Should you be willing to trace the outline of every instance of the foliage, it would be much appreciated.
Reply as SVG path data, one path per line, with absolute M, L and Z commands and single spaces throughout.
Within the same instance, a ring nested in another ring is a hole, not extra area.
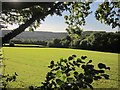
M 103 63 L 99 63 L 98 66 L 99 69 L 95 69 L 93 64 L 91 64 L 92 62 L 92 60 L 85 61 L 87 60 L 87 56 L 81 56 L 81 58 L 77 58 L 76 55 L 71 55 L 73 56 L 68 57 L 68 59 L 61 59 L 56 63 L 53 61 L 51 61 L 49 66 L 47 67 L 51 69 L 48 73 L 47 72 L 46 78 L 44 82 L 42 82 L 43 85 L 39 87 L 35 88 L 35 90 L 69 90 L 67 89 L 72 90 L 80 90 L 82 88 L 84 89 L 89 87 L 89 88 L 93 89 L 93 88 L 92 84 L 93 80 L 98 80 L 102 79 L 103 76 L 105 79 L 109 79 L 109 75 L 105 73 L 106 68 L 107 69 L 110 70 L 110 67 L 108 67 L 104 64 Z M 32 87 L 28 87 L 32 90 L 34 90 L 34 87 L 30 86 Z
M 112 28 L 114 28 L 118 26 L 119 29 L 120 27 L 120 21 L 119 23 L 120 17 L 120 1 L 118 0 L 119 1 L 115 0 L 117 1 L 112 0 L 110 3 L 108 0 L 104 0 L 106 1 L 104 2 L 100 5 L 99 6 L 95 13 L 95 16 L 97 20 L 101 21 L 101 23 L 104 23 L 110 26 L 112 26 Z
M 15 24 L 21 25 L 27 23 L 25 22 L 31 19 L 31 18 L 35 18 L 35 15 L 41 16 L 43 16 L 38 19 L 36 18 L 30 26 L 29 24 L 29 30 L 32 31 L 38 27 L 41 23 L 42 19 L 44 22 L 44 20 L 48 14 L 46 13 L 50 12 L 49 14 L 51 15 L 56 14 L 61 16 L 63 11 L 67 8 L 67 4 L 66 6 L 65 4 L 61 2 L 62 3 L 52 2 L 33 2 L 35 3 L 31 2 L 26 3 L 24 2 L 4 2 L 2 3 L 3 7 L 2 9 L 3 9 L 2 13 L 0 17 L 1 17 L 1 21 L 3 21 L 7 23 L 12 24 L 14 23 Z M 17 6 L 13 5 L 15 4 L 19 5 Z M 57 5 L 57 6 L 55 9 L 54 6 Z M 6 7 L 7 6 L 9 7 Z
M 63 11 L 67 10 L 68 12 L 69 10 L 70 14 L 69 16 L 65 16 L 66 22 L 70 27 L 68 27 L 68 28 L 67 31 L 71 32 L 73 25 L 77 30 L 73 30 L 72 32 L 79 33 L 80 33 L 79 29 L 80 29 L 79 25 L 84 25 L 85 23 L 85 17 L 87 17 L 90 13 L 89 11 L 90 7 L 89 5 L 94 2 L 85 2 L 81 1 L 83 2 L 33 2 L 35 3 L 27 2 L 29 3 L 21 2 L 2 2 L 2 13 L 0 17 L 1 17 L 1 21 L 11 24 L 15 23 L 21 25 L 25 23 L 26 23 L 27 20 L 29 20 L 37 14 L 39 15 L 43 15 L 43 17 L 40 17 L 38 20 L 36 17 L 36 19 L 29 27 L 31 31 L 39 26 L 40 23 L 41 25 L 41 20 L 43 20 L 49 15 L 45 13 L 48 13 L 51 9 L 50 15 L 56 14 L 61 16 Z M 96 19 L 109 25 L 112 24 L 112 27 L 115 28 L 116 26 L 120 26 L 119 21 L 119 3 L 120 3 L 119 1 L 115 2 L 112 0 L 111 2 L 107 0 L 105 0 L 101 5 L 100 4 L 98 8 L 95 13 Z M 55 3 L 58 6 L 56 7 L 55 8 Z M 54 8 L 54 10 L 53 8 L 52 10 L 53 6 Z M 71 29 L 70 31 L 68 29 Z M 15 5 L 16 3 L 16 7 Z
M 94 2 L 76 2 L 72 1 L 74 2 L 35 2 L 33 3 L 29 2 L 29 4 L 28 4 L 24 2 L 4 2 L 1 4 L 5 7 L 1 8 L 3 9 L 2 13 L 0 17 L 1 17 L 0 21 L 3 22 L 10 23 L 8 24 L 12 24 L 14 23 L 19 24 L 19 27 L 14 30 L 10 33 L 6 35 L 2 38 L 3 42 L 1 43 L 4 43 L 15 37 L 17 35 L 24 31 L 25 29 L 29 27 L 29 30 L 32 31 L 38 27 L 41 23 L 41 21 L 45 19 L 48 15 L 51 15 L 56 14 L 61 16 L 63 11 L 69 11 L 70 14 L 67 16 L 65 16 L 66 22 L 68 24 L 68 28 L 66 29 L 71 37 L 72 39 L 72 40 L 76 38 L 80 37 L 82 30 L 80 27 L 80 26 L 85 25 L 85 18 L 92 12 L 88 11 L 90 10 L 90 4 Z M 112 28 L 114 28 L 118 26 L 120 26 L 119 21 L 119 2 L 115 2 L 114 4 L 114 1 L 108 2 L 105 0 L 98 8 L 96 11 L 95 15 L 97 20 L 101 21 L 102 23 L 104 22 L 105 24 L 112 25 Z M 15 6 L 14 4 L 16 3 L 17 5 Z M 111 11 L 111 12 L 108 11 L 112 10 Z M 74 43 L 73 41 L 72 43 Z
M 61 43 L 61 39 L 55 39 L 47 45 L 50 47 L 59 47 L 57 48 L 62 47 Z
M 50 47 L 65 48 L 71 48 L 80 49 L 93 50 L 100 51 L 115 52 L 119 52 L 119 48 L 117 47 L 119 47 L 118 43 L 120 39 L 120 32 L 114 32 L 116 33 L 110 32 L 94 32 L 92 33 L 92 32 L 87 35 L 82 34 L 80 38 L 78 38 L 71 40 L 73 39 L 69 36 L 71 35 L 67 35 L 65 38 L 61 39 L 56 39 L 58 38 L 51 40 L 53 41 L 44 41 L 32 39 L 14 39 L 10 40 L 11 47 L 12 45 L 13 47 L 12 43 L 19 44 L 33 44 L 46 46 Z
M 97 32 L 99 33 L 94 33 L 84 39 L 80 42 L 80 48 L 85 49 L 95 50 L 102 51 L 118 52 L 119 52 L 119 48 L 117 47 L 119 47 L 118 43 L 120 39 L 120 33 L 118 32 L 114 33 L 110 32 L 111 33 L 101 32 Z
M 30 39 L 13 39 L 9 41 L 12 42 L 16 44 L 33 44 L 40 45 L 47 46 L 47 42 L 42 40 Z
M 86 23 L 85 18 L 92 12 L 89 11 L 90 7 L 90 4 L 93 2 L 72 2 L 74 3 L 70 6 L 68 12 L 69 10 L 69 14 L 64 16 L 64 17 L 66 21 L 64 22 L 69 26 L 66 28 L 66 32 L 67 30 L 69 37 L 70 35 L 71 40 L 69 44 L 69 47 L 73 47 L 72 48 L 76 47 L 77 43 L 79 43 L 78 39 L 81 37 L 81 34 L 83 30 L 81 27 L 83 25 L 85 25 L 85 21 Z
M 84 25 L 85 25 L 85 18 L 92 12 L 88 11 L 90 10 L 90 4 L 93 2 L 83 2 L 77 3 L 79 2 L 75 2 L 70 6 L 68 11 L 70 12 L 69 15 L 64 16 L 64 17 L 66 21 L 65 23 L 69 24 L 68 25 L 68 27 L 66 29 L 68 33 L 68 34 L 71 38 L 70 47 L 75 48 L 85 47 L 89 47 L 89 49 L 92 47 L 90 47 L 92 43 L 92 42 L 87 39 L 84 39 L 82 42 L 80 41 L 82 30 L 81 26 Z M 120 9 L 119 10 L 120 4 L 119 6 L 120 2 L 116 2 L 112 1 L 110 2 L 107 0 L 106 0 L 101 4 L 100 4 L 95 13 L 95 16 L 97 20 L 101 21 L 101 23 L 104 23 L 110 25 L 108 26 L 112 26 L 112 28 L 116 28 L 117 26 L 120 27 L 119 19 L 120 13 L 119 15 Z M 79 45 L 80 42 L 80 47 Z
M 69 48 L 70 42 L 71 42 L 71 38 L 68 36 L 64 37 L 66 38 L 61 39 L 57 39 L 57 38 L 52 41 L 49 41 L 47 45 L 48 47 L 52 47 L 63 48 Z
M 80 36 L 82 31 L 81 26 L 84 25 L 85 25 L 85 18 L 92 12 L 89 11 L 90 7 L 89 4 L 90 6 L 91 2 L 75 2 L 70 6 L 68 12 L 69 10 L 69 15 L 65 15 L 64 17 L 66 21 L 65 23 L 69 25 L 68 26 L 66 29 L 69 35 L 73 37 L 76 35 L 79 37 Z
M 52 41 L 48 43 L 48 47 L 52 47 L 65 48 L 74 48 L 79 49 L 94 50 L 100 51 L 115 52 L 119 52 L 119 48 L 117 47 L 119 47 L 118 43 L 120 39 L 120 32 L 114 32 L 116 33 L 110 32 L 94 32 L 92 33 L 88 36 L 82 36 L 79 38 L 73 39 L 72 41 L 72 39 L 69 35 L 65 37 L 67 38 L 61 39 L 55 39 Z
M 16 81 L 16 77 L 18 76 L 16 72 L 12 75 L 8 75 L 10 74 L 4 75 L 2 75 L 2 90 L 7 90 L 8 87 L 7 87 L 10 82 L 12 82 Z
M 8 41 L 16 36 L 22 32 L 27 28 L 30 27 L 30 31 L 33 31 L 34 27 L 36 29 L 39 25 L 41 21 L 42 20 L 49 15 L 57 14 L 58 15 L 62 15 L 62 12 L 66 10 L 67 10 L 67 6 L 70 6 L 68 5 L 70 4 L 66 5 L 62 2 L 38 2 L 34 3 L 30 2 L 30 7 L 27 2 L 20 2 L 22 3 L 18 2 L 19 3 L 15 2 L 14 3 L 12 2 L 3 2 L 2 5 L 5 6 L 3 5 L 8 5 L 6 9 L 6 6 L 1 9 L 3 9 L 2 13 L 0 17 L 1 17 L 0 21 L 2 22 L 6 22 L 10 24 L 15 23 L 20 24 L 18 28 L 15 29 L 11 32 L 7 34 L 3 37 L 2 38 L 2 43 L 4 43 Z M 21 19 L 23 20 L 18 20 L 18 16 L 20 19 L 23 18 Z M 15 18 L 13 19 L 12 20 L 12 15 Z M 18 6 L 16 5 L 17 3 L 18 5 Z M 23 5 L 26 4 L 26 6 Z M 25 14 L 25 19 L 24 17 Z M 36 23 L 37 21 L 37 25 Z

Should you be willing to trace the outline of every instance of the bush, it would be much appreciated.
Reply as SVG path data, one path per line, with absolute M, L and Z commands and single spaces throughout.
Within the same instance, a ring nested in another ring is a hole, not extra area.
M 42 86 L 38 87 L 35 87 L 35 88 L 32 86 L 28 87 L 32 90 L 77 90 L 89 88 L 93 89 L 93 88 L 92 84 L 93 80 L 98 80 L 103 78 L 104 77 L 105 79 L 109 79 L 109 75 L 105 74 L 105 70 L 110 70 L 110 67 L 108 67 L 104 64 L 103 63 L 99 63 L 98 66 L 99 69 L 95 69 L 93 64 L 91 64 L 92 62 L 92 60 L 88 60 L 86 63 L 87 57 L 88 56 L 82 56 L 81 58 L 77 58 L 76 55 L 71 55 L 73 56 L 68 57 L 68 59 L 60 59 L 60 61 L 56 63 L 53 61 L 51 61 L 49 66 L 47 67 L 51 69 L 47 74 L 44 82 L 42 82 Z M 77 71 L 80 70 L 81 70 L 81 72 Z

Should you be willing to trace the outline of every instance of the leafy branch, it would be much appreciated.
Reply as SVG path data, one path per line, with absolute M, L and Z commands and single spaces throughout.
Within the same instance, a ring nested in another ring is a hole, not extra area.
M 81 58 L 77 58 L 76 54 L 71 56 L 67 58 L 69 59 L 61 59 L 56 63 L 53 61 L 51 61 L 49 66 L 47 67 L 51 69 L 47 74 L 44 82 L 42 82 L 42 86 L 38 87 L 35 87 L 35 88 L 32 86 L 28 87 L 32 90 L 62 90 L 77 90 L 89 88 L 93 89 L 93 88 L 92 84 L 93 80 L 99 80 L 103 78 L 104 77 L 105 79 L 109 79 L 109 75 L 105 73 L 105 70 L 110 70 L 110 67 L 108 67 L 104 64 L 103 63 L 99 63 L 98 66 L 99 69 L 95 69 L 93 63 L 92 65 L 92 60 L 88 60 L 87 62 L 86 58 L 87 60 L 87 56 L 81 56 Z

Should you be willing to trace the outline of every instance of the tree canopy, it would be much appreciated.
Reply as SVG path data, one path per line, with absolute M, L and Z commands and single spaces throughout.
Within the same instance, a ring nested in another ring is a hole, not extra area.
M 120 1 L 118 2 L 104 2 L 100 5 L 99 6 L 95 13 L 95 16 L 97 20 L 101 21 L 101 23 L 105 23 L 105 24 L 113 26 L 111 27 L 114 28 L 118 26 L 120 29 Z
M 74 2 L 2 2 L 2 13 L 0 17 L 1 18 L 0 20 L 1 22 L 5 22 L 11 24 L 17 24 L 20 26 L 14 30 L 6 35 L 2 38 L 4 44 L 7 40 L 8 41 L 25 30 L 25 29 L 29 27 L 29 30 L 33 31 L 35 29 L 40 25 L 42 20 L 44 20 L 48 15 L 52 15 L 56 14 L 61 16 L 63 11 L 69 11 L 70 14 L 67 16 L 65 16 L 66 22 L 68 24 L 68 28 L 66 30 L 69 32 L 67 33 L 79 34 L 81 33 L 81 29 L 80 27 L 81 25 L 85 25 L 85 18 L 92 12 L 89 12 L 90 6 L 91 3 L 95 3 L 93 2 L 76 2 L 72 1 Z M 109 25 L 113 27 L 111 28 L 120 27 L 119 19 L 120 15 L 120 2 L 115 2 L 113 1 L 109 2 L 105 0 L 101 5 L 100 4 L 98 8 L 96 11 L 95 16 L 97 20 L 101 21 L 101 23 L 104 23 Z

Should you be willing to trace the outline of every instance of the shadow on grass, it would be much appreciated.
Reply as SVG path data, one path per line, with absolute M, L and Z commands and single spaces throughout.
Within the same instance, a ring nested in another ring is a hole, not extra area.
M 10 44 L 6 44 L 2 46 L 5 47 L 19 47 L 32 48 L 61 48 L 59 47 L 49 47 L 41 45 L 27 44 L 16 44 L 13 46 L 8 45 Z M 115 53 L 120 54 L 120 53 L 119 49 L 118 51 L 111 51 L 101 50 L 97 50 L 87 49 L 83 48 L 85 49 L 81 48 L 67 48 L 70 49 L 75 49 L 84 50 L 95 51 L 102 52 Z M 65 47 L 60 47 L 63 48 Z

